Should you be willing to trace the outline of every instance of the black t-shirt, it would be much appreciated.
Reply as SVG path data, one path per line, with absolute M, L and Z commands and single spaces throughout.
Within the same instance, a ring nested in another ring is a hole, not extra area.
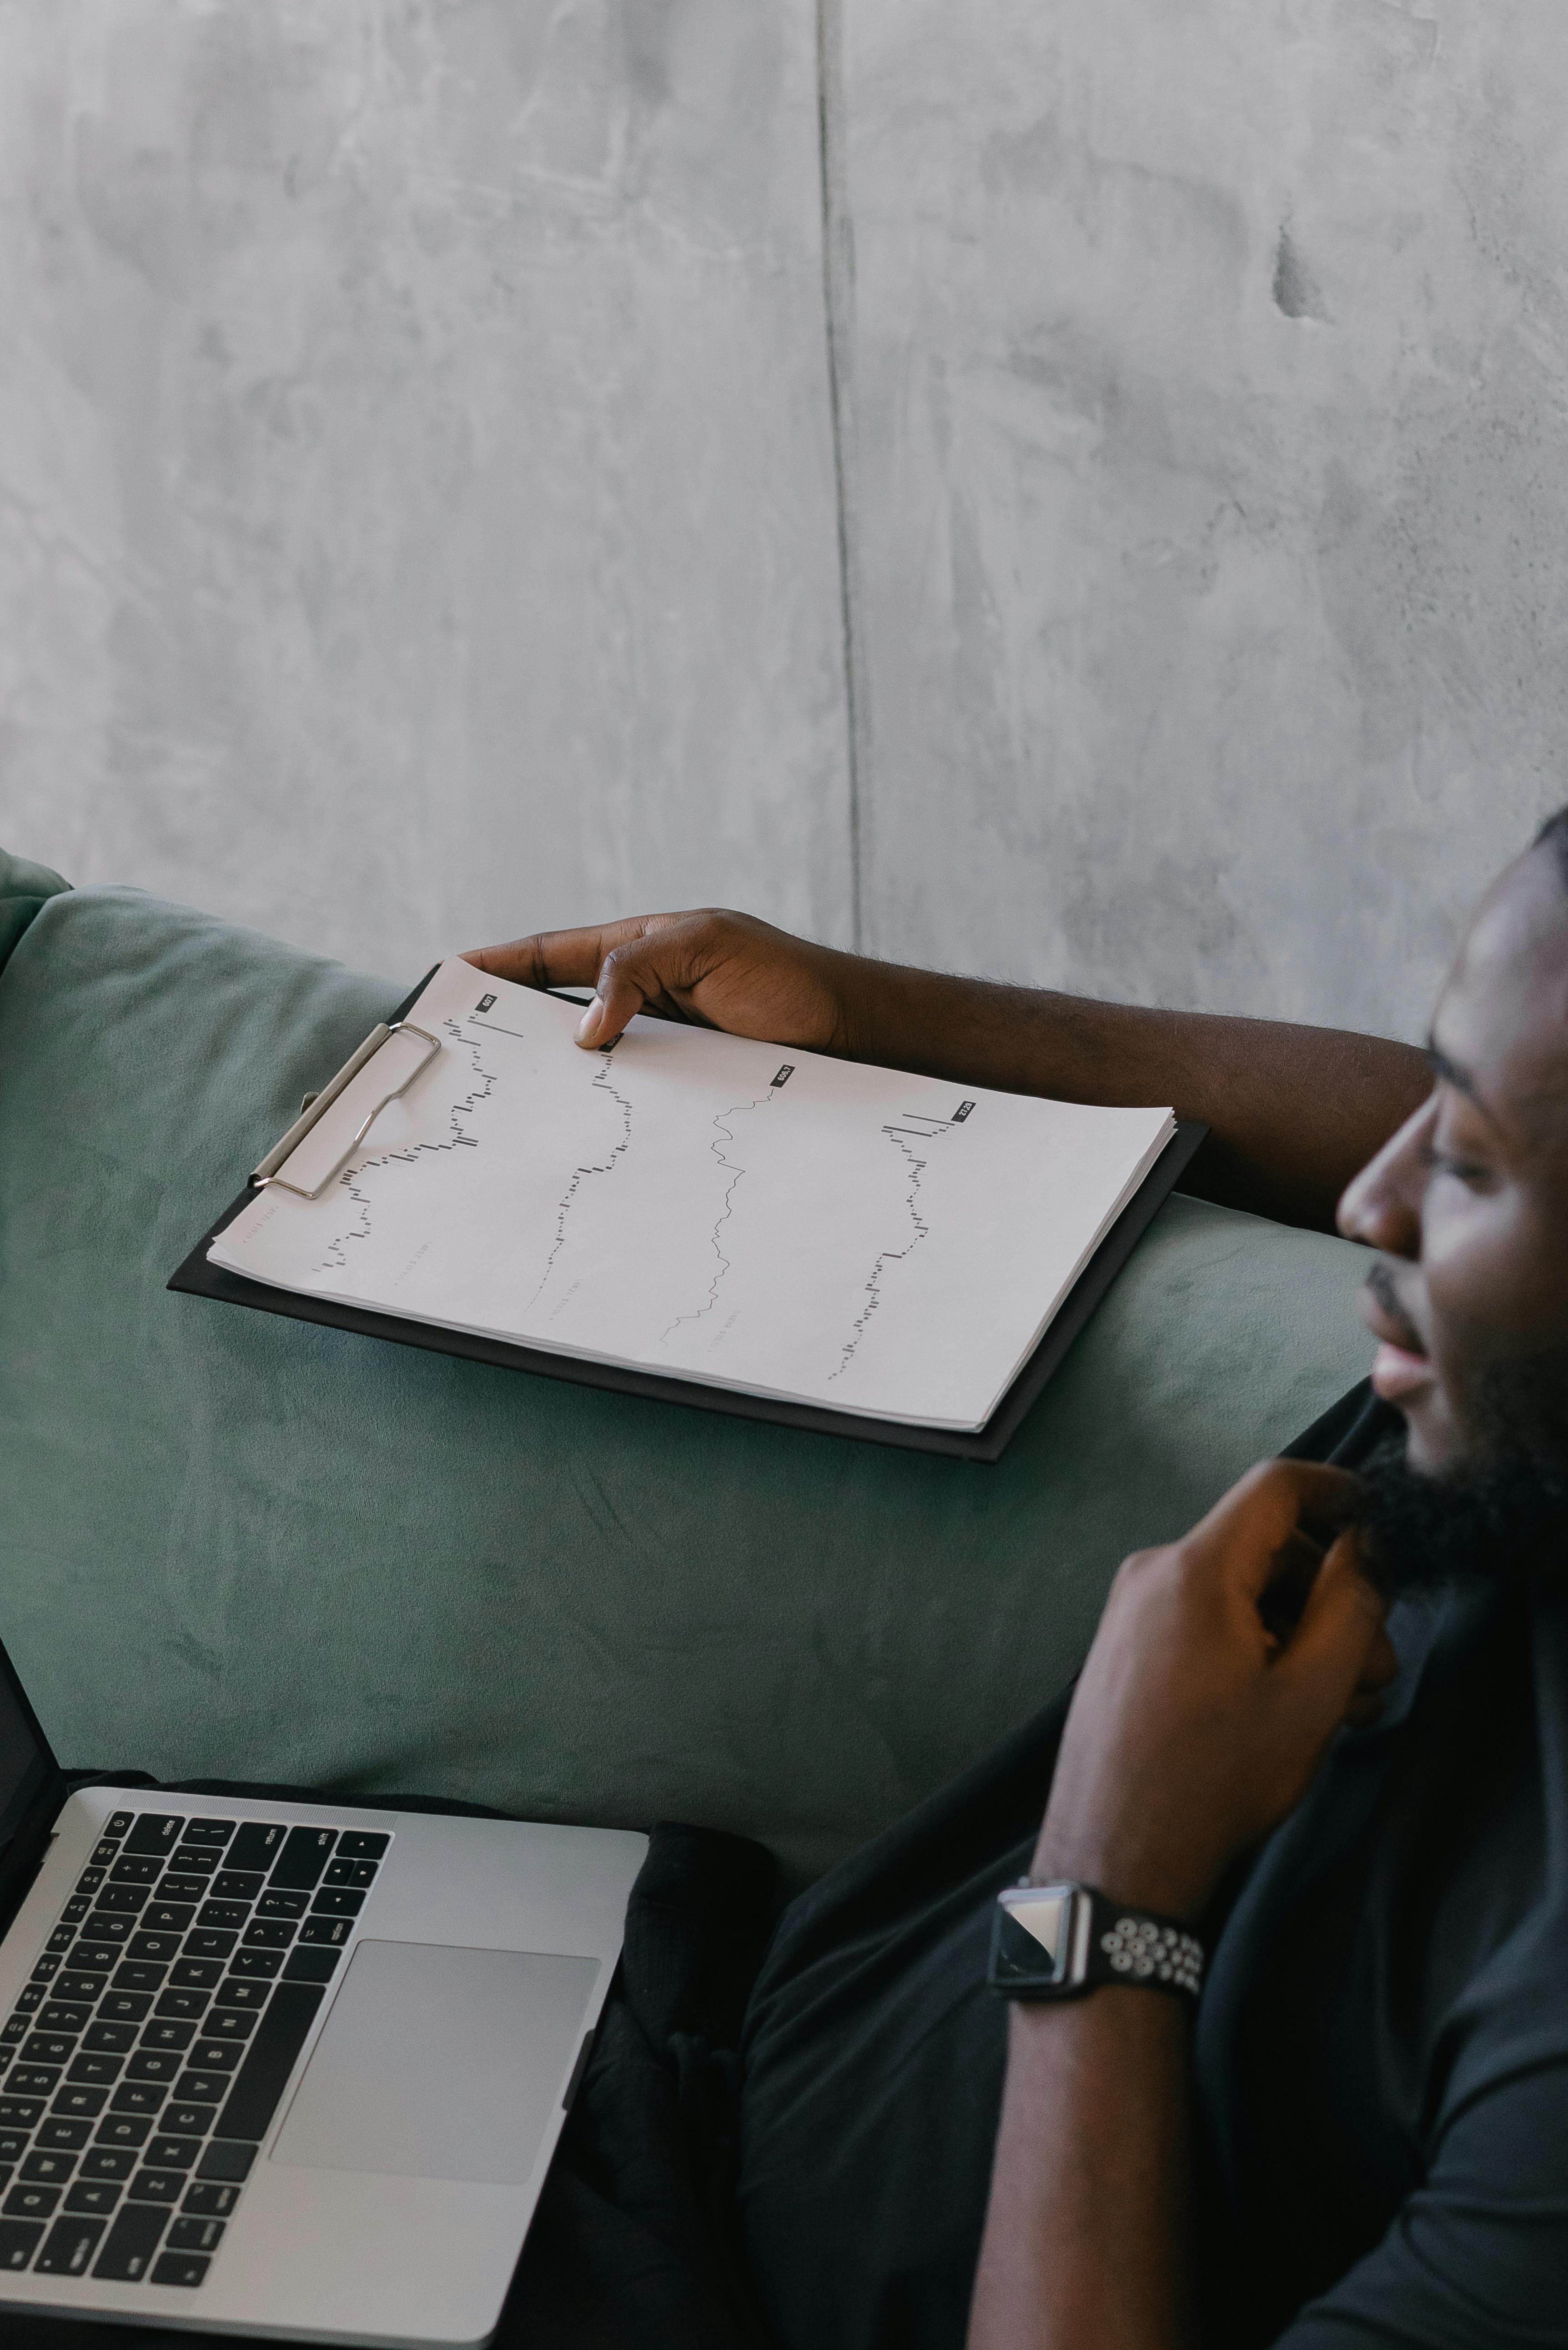
M 1402 1606 L 1390 1622 L 1402 1669 L 1376 1728 L 1342 1733 L 1307 1801 L 1264 1848 L 1216 1939 L 1193 2049 L 1203 2223 L 1204 2350 L 1461 2350 L 1568 2345 L 1568 1597 L 1542 1587 Z M 992 1897 L 1025 1868 L 1060 1739 L 1064 1701 L 792 1907 L 775 1938 L 751 2002 L 744 2041 L 738 2215 L 762 2306 L 783 2350 L 961 2350 L 985 2204 L 1005 2052 L 1005 2008 L 982 1987 Z M 1390 1424 L 1362 1389 L 1293 1451 L 1354 1463 Z

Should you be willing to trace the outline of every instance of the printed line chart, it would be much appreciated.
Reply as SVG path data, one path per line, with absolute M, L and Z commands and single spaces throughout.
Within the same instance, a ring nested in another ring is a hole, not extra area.
M 278 1185 L 257 1192 L 213 1245 L 213 1260 L 237 1273 L 364 1307 L 613 1363 L 862 1412 L 961 1427 L 980 1425 L 1168 1121 L 1167 1112 L 1110 1112 L 980 1091 L 962 1100 L 942 1082 L 698 1029 L 639 1017 L 609 1048 L 585 1053 L 574 1041 L 581 1007 L 481 974 L 454 958 L 426 983 L 416 1018 L 441 1039 L 442 1054 L 385 1106 L 368 1139 L 320 1198 Z M 327 1126 L 312 1143 L 319 1164 L 334 1139 Z

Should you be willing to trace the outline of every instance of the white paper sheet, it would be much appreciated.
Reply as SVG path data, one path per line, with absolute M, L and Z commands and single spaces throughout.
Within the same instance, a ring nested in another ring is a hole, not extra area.
M 579 1007 L 446 962 L 410 1016 L 441 1040 L 441 1051 L 376 1121 L 343 1171 L 313 1201 L 273 1183 L 213 1243 L 211 1261 L 254 1279 L 388 1313 L 617 1364 L 867 1415 L 957 1430 L 983 1426 L 1106 1232 L 1175 1130 L 1170 1110 L 1090 1108 L 957 1086 L 643 1018 L 607 1053 L 585 1053 L 573 1042 Z M 359 1078 L 295 1154 L 313 1183 L 359 1124 Z

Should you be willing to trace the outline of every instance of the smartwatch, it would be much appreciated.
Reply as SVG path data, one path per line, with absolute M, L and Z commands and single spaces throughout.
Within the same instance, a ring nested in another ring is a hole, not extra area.
M 992 1989 L 1003 1996 L 1036 2002 L 1079 1997 L 1104 1984 L 1122 1983 L 1170 1992 L 1196 2003 L 1200 1991 L 1206 1955 L 1202 1946 L 1181 1921 L 1115 1904 L 1096 1889 L 1074 1881 L 1038 1885 L 1023 1880 L 997 1896 L 988 1978 Z

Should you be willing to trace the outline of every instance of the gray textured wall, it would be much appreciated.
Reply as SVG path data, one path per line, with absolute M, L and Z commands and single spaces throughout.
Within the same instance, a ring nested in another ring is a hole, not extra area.
M 1568 788 L 1560 747 L 1568 683 L 1568 18 L 1556 0 L 97 0 L 86 10 L 0 1 L 0 837 L 78 877 L 140 880 L 399 972 L 443 946 L 547 920 L 716 896 L 875 950 L 1128 995 L 1415 1029 L 1475 888 Z

